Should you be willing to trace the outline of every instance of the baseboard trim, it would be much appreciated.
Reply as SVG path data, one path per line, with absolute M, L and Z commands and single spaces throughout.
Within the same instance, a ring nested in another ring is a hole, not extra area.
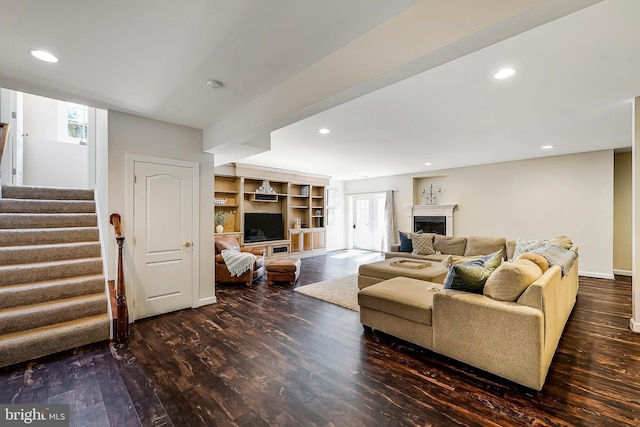
M 611 280 L 615 279 L 614 274 L 601 273 L 597 272 L 579 271 L 578 273 L 580 277 L 581 276 L 596 278 L 607 279 L 611 279 Z
M 631 270 L 622 270 L 614 269 L 613 272 L 614 275 L 627 276 L 631 277 L 633 275 Z
M 637 322 L 633 320 L 635 319 L 630 319 L 629 329 L 633 332 L 636 333 L 640 333 L 640 322 Z
M 213 297 L 201 298 L 198 301 L 198 307 L 203 307 L 201 306 L 209 305 L 217 303 L 217 299 L 214 295 Z

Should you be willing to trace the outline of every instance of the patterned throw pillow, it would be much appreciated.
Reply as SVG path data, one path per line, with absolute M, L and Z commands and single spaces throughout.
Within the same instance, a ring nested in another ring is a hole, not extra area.
M 417 255 L 430 255 L 436 253 L 433 246 L 434 234 L 430 233 L 426 233 L 422 234 L 413 234 L 409 236 L 412 242 L 413 248 L 412 254 Z
M 546 240 L 529 240 L 519 239 L 516 241 L 516 245 L 513 257 L 514 260 L 521 254 L 526 252 L 530 252 L 543 246 L 549 242 Z

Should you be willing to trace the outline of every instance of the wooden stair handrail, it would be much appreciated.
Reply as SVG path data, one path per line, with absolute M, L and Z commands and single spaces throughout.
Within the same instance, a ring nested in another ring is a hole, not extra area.
M 114 334 L 116 341 L 123 341 L 127 339 L 129 335 L 129 330 L 128 309 L 126 299 L 126 294 L 124 282 L 123 265 L 123 248 L 124 238 L 121 227 L 121 218 L 119 214 L 114 213 L 110 215 L 110 223 L 114 226 L 115 236 L 118 247 L 118 260 L 117 271 L 116 294 L 117 319 Z

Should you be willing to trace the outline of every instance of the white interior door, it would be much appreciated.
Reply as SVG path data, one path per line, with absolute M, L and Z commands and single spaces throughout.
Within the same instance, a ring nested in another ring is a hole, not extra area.
M 194 237 L 195 233 L 193 220 L 194 206 L 194 171 L 193 167 L 139 161 L 135 161 L 133 167 L 135 179 L 133 200 L 134 232 L 135 299 L 134 304 L 136 318 L 146 317 L 186 308 L 192 306 L 193 287 Z
M 23 93 L 5 89 L 0 89 L 0 121 L 11 125 L 4 153 L 2 157 L 1 174 L 1 179 L 3 183 L 14 185 L 23 185 Z
M 23 185 L 24 143 L 23 144 L 24 133 L 23 102 L 23 92 L 14 92 L 15 96 L 14 98 L 15 106 L 14 110 L 16 113 L 15 122 L 15 132 L 13 156 L 13 185 L 17 185 L 19 186 Z

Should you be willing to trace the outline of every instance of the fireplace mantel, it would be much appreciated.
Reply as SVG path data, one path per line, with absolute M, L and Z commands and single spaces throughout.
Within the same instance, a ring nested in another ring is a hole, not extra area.
M 412 208 L 412 217 L 419 216 L 446 216 L 446 236 L 453 236 L 453 212 L 457 204 L 439 204 L 437 205 L 414 205 Z

